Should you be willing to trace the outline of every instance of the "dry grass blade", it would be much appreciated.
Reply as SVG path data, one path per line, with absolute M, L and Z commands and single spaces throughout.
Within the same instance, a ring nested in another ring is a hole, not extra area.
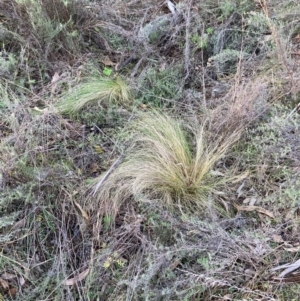
M 69 286 L 75 285 L 76 283 L 81 281 L 88 275 L 89 271 L 89 269 L 88 269 L 84 270 L 84 271 L 80 273 L 76 276 L 70 279 L 65 280 L 63 283 L 64 285 Z
M 234 204 L 235 208 L 239 211 L 249 211 L 247 212 L 256 211 L 266 215 L 271 218 L 275 218 L 273 213 L 270 211 L 258 206 L 240 206 L 236 204 Z

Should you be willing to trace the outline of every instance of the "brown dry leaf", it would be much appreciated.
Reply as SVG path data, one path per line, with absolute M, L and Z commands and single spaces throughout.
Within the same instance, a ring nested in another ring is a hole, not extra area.
M 295 214 L 295 211 L 298 209 L 293 208 L 295 209 L 292 209 L 286 213 L 285 218 L 284 216 L 284 221 L 287 222 L 291 220 L 291 218 L 292 220 Z
M 284 241 L 282 237 L 280 235 L 274 234 L 272 237 L 272 241 L 278 243 L 283 243 Z
M 177 260 L 171 264 L 169 268 L 172 270 L 176 269 L 181 262 L 179 261 L 181 260 Z
M 3 288 L 5 290 L 9 289 L 9 285 L 7 281 L 1 278 L 0 279 L 0 284 Z
M 57 82 L 58 82 L 60 78 L 60 74 L 59 76 L 58 72 L 55 72 L 55 73 L 52 78 L 51 83 L 51 94 L 53 95 L 55 93 L 57 86 Z
M 90 167 L 90 171 L 93 173 L 97 173 L 95 172 L 99 171 L 99 167 L 96 163 L 92 163 Z
M 227 214 L 229 214 L 229 209 L 228 202 L 225 201 L 221 199 L 221 201 L 224 206 L 226 210 Z
M 252 206 L 257 202 L 257 198 L 255 197 L 250 197 L 252 198 L 248 198 L 244 199 L 243 204 L 249 204 L 247 205 Z
M 245 205 L 250 203 L 251 198 L 250 200 L 250 198 L 246 198 L 243 200 L 243 204 L 245 204 Z
M 16 294 L 17 290 L 15 287 L 11 287 L 13 288 L 9 289 L 8 294 L 11 298 L 12 297 Z
M 116 64 L 117 63 L 113 63 L 108 56 L 103 56 L 98 60 L 106 66 L 115 66 Z
M 80 212 L 83 218 L 87 221 L 89 220 L 89 218 L 88 214 L 84 211 L 79 203 L 75 200 L 73 200 L 74 204 Z
M 64 281 L 63 280 L 63 284 L 67 286 L 71 286 L 75 284 L 80 281 L 81 281 L 88 275 L 89 271 L 89 269 L 87 269 L 76 276 L 70 279 L 68 279 Z
M 16 278 L 17 276 L 15 274 L 5 273 L 7 272 L 3 273 L 2 272 L 1 277 L 2 279 L 9 280 Z
M 236 204 L 234 204 L 234 207 L 239 211 L 249 211 L 247 212 L 255 211 L 259 212 L 268 216 L 272 218 L 275 218 L 272 212 L 261 207 L 255 206 L 240 206 Z
M 26 224 L 26 220 L 24 217 L 23 219 L 17 222 L 12 226 L 11 231 L 12 231 L 23 228 Z
M 298 247 L 284 248 L 284 249 L 289 252 L 296 253 L 296 252 L 300 252 L 300 246 L 296 246 Z
M 244 272 L 245 280 L 248 281 L 249 281 L 255 277 L 256 273 L 254 270 L 250 269 L 246 269 Z
M 238 196 L 237 194 L 237 198 L 241 197 L 243 193 L 243 188 L 245 184 L 245 182 L 243 182 L 238 188 L 236 192 L 237 192 Z

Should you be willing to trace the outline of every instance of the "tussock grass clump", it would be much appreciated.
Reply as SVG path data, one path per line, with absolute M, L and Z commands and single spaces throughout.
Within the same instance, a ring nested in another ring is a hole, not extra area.
M 239 133 L 234 133 L 221 141 L 206 141 L 205 134 L 205 125 L 202 124 L 190 140 L 178 121 L 158 113 L 152 113 L 138 122 L 137 127 L 138 134 L 134 141 L 134 146 L 129 152 L 125 159 L 110 175 L 106 174 L 102 179 L 97 179 L 98 183 L 95 187 L 95 195 L 104 213 L 114 216 L 122 202 L 132 196 L 136 198 L 146 197 L 150 199 L 159 199 L 167 208 L 188 212 L 195 208 L 202 209 L 208 204 L 208 193 L 213 192 L 218 184 L 225 181 L 217 178 L 210 173 L 215 163 L 224 155 L 227 150 L 238 137 Z
M 56 106 L 56 107 L 60 113 L 68 115 L 72 115 L 78 112 L 84 107 L 94 103 L 98 103 L 100 105 L 106 103 L 115 103 L 125 105 L 129 103 L 130 99 L 130 91 L 129 87 L 122 79 L 118 77 L 114 78 L 109 78 L 101 77 L 99 78 L 94 78 L 86 82 L 81 84 L 73 91 L 62 98 Z

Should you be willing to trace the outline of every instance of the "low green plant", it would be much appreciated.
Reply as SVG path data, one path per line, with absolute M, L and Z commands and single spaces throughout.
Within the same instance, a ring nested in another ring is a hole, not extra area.
M 171 101 L 178 99 L 182 94 L 181 87 L 182 89 L 182 82 L 181 71 L 177 68 L 170 68 L 163 70 L 155 70 L 154 68 L 150 68 L 140 76 L 139 88 L 139 92 L 137 96 L 139 101 L 145 104 L 148 104 L 155 107 L 165 107 L 169 105 Z
M 101 72 L 106 76 L 110 76 L 112 72 L 112 69 L 108 67 L 104 67 L 103 71 Z
M 17 60 L 16 56 L 12 53 L 8 53 L 5 51 L 0 51 L 0 76 L 5 78 L 9 78 L 14 72 L 16 70 L 18 61 Z
M 225 19 L 229 17 L 231 13 L 233 13 L 236 8 L 236 4 L 231 1 L 224 1 L 220 3 L 221 16 L 219 17 L 222 21 L 222 19 Z
M 209 40 L 208 34 L 204 34 L 200 36 L 201 35 L 196 34 L 192 34 L 194 35 L 191 35 L 191 40 L 194 45 L 198 48 L 203 49 L 207 48 L 208 42 L 208 38 Z
M 114 78 L 102 77 L 97 78 L 93 78 L 75 88 L 71 93 L 67 93 L 58 103 L 56 106 L 57 110 L 62 114 L 73 115 L 78 112 L 84 107 L 94 103 L 103 104 L 104 102 L 109 103 L 116 103 L 126 105 L 130 102 L 130 90 L 128 85 L 119 77 Z
M 137 200 L 144 198 L 160 200 L 164 206 L 170 209 L 178 209 L 183 212 L 195 211 L 195 209 L 202 209 L 207 206 L 208 194 L 212 193 L 220 182 L 227 182 L 226 176 L 221 180 L 210 172 L 217 161 L 224 155 L 227 150 L 238 137 L 237 132 L 225 139 L 217 141 L 206 141 L 205 132 L 205 125 L 200 125 L 200 129 L 192 136 L 192 141 L 188 140 L 188 136 L 178 121 L 167 116 L 155 112 L 142 118 L 137 124 L 138 135 L 134 139 L 134 146 L 129 151 L 123 162 L 111 173 L 107 173 L 96 180 L 94 188 L 94 195 L 101 208 L 97 210 L 105 215 L 115 216 L 121 204 L 133 196 Z
M 245 59 L 249 58 L 249 54 L 245 52 L 231 49 L 224 49 L 224 50 L 217 54 L 209 58 L 208 61 L 207 66 L 209 67 L 213 66 L 216 70 L 216 74 L 220 75 L 226 72 L 232 72 L 232 73 L 236 71 L 236 64 L 239 60 L 240 59 Z

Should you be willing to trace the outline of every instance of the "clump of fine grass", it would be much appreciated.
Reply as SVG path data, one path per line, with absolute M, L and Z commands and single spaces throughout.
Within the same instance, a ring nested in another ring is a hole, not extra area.
M 210 172 L 215 164 L 225 153 L 230 146 L 237 140 L 240 133 L 236 132 L 224 139 L 212 142 L 205 139 L 205 124 L 200 126 L 199 130 L 192 136 L 191 142 L 179 122 L 167 116 L 156 113 L 152 113 L 138 122 L 137 127 L 138 134 L 134 141 L 134 146 L 128 153 L 123 162 L 112 172 L 101 177 L 94 189 L 94 194 L 101 207 L 101 211 L 108 215 L 115 216 L 121 203 L 132 196 L 137 199 L 144 197 L 150 199 L 159 199 L 168 209 L 178 209 L 184 212 L 188 212 L 197 208 L 202 209 L 207 206 L 209 193 L 214 191 L 220 180 L 215 177 Z M 222 178 L 221 183 L 227 180 Z
M 120 77 L 112 78 L 98 77 L 100 78 L 94 78 L 86 82 L 81 84 L 73 91 L 62 98 L 56 106 L 56 107 L 60 113 L 68 115 L 72 115 L 78 112 L 83 108 L 94 103 L 98 103 L 100 105 L 104 103 L 115 103 L 125 105 L 129 103 L 130 99 L 130 91 L 129 87 Z

